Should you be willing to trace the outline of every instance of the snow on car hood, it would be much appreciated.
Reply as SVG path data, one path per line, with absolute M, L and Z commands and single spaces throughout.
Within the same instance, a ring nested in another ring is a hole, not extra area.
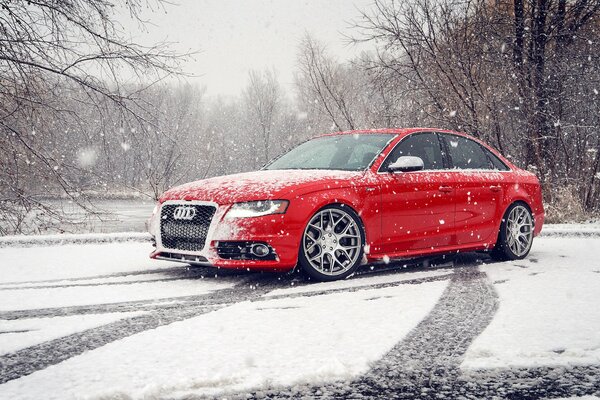
M 319 190 L 336 188 L 353 185 L 364 175 L 363 171 L 300 170 L 299 170 L 263 170 L 216 177 L 197 181 L 178 186 L 166 191 L 160 199 L 161 203 L 168 200 L 193 200 L 212 201 L 218 204 L 228 204 L 246 201 L 272 199 L 282 199 L 289 198 Z

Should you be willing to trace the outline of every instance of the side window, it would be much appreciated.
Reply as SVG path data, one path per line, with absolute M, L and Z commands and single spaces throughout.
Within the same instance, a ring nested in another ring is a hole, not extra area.
M 481 145 L 474 141 L 460 136 L 448 135 L 443 135 L 446 142 L 449 154 L 454 168 L 461 169 L 494 169 L 492 164 Z
M 415 156 L 420 157 L 423 161 L 425 170 L 429 170 L 444 169 L 443 158 L 437 134 L 433 133 L 415 133 L 403 139 L 392 151 L 381 166 L 380 171 L 387 171 L 388 166 L 397 160 L 400 156 Z
M 504 162 L 500 160 L 497 156 L 484 147 L 483 149 L 484 151 L 488 157 L 492 164 L 494 169 L 497 170 L 504 171 L 508 171 L 509 169 Z

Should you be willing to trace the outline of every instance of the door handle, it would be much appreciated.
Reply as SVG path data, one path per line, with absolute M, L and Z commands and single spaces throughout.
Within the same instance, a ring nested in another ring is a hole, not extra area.
M 441 192 L 445 193 L 449 193 L 452 192 L 453 188 L 449 186 L 440 186 L 438 190 Z
M 489 187 L 491 191 L 496 192 L 502 191 L 501 190 L 501 186 L 493 185 Z

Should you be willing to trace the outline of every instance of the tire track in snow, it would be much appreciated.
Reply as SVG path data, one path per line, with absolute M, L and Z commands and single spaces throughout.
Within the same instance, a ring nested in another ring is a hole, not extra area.
M 476 265 L 456 267 L 452 280 L 430 314 L 409 333 L 406 338 L 396 345 L 363 376 L 349 382 L 338 382 L 322 385 L 301 384 L 286 388 L 272 388 L 249 393 L 226 395 L 229 399 L 264 398 L 268 399 L 291 398 L 348 399 L 453 399 L 457 398 L 468 399 L 499 398 L 525 400 L 590 395 L 600 395 L 600 366 L 551 367 L 489 370 L 483 371 L 460 371 L 460 365 L 468 348 L 473 341 L 490 323 L 498 307 L 498 298 L 493 286 Z
M 152 270 L 129 271 L 125 272 L 117 272 L 110 274 L 95 275 L 71 278 L 61 278 L 41 280 L 19 281 L 10 281 L 1 283 L 0 287 L 15 285 L 28 285 L 42 283 L 71 282 L 83 281 L 88 280 L 131 276 L 174 272 L 181 272 L 187 270 L 187 267 L 170 267 L 172 268 L 167 268 Z
M 14 320 L 23 319 L 57 317 L 88 314 L 112 313 L 138 311 L 152 311 L 162 309 L 175 309 L 185 306 L 208 306 L 222 303 L 223 299 L 219 297 L 212 298 L 206 294 L 202 295 L 183 296 L 123 302 L 41 309 L 5 311 L 0 311 L 0 320 Z M 264 300 L 273 300 L 282 298 L 301 297 L 308 297 L 343 292 L 348 292 L 367 289 L 375 289 L 389 287 L 404 284 L 416 284 L 449 279 L 452 273 L 442 275 L 376 284 L 371 284 L 367 282 L 363 285 L 359 285 L 343 288 L 334 288 L 282 295 L 270 296 Z M 309 281 L 304 281 L 288 276 L 279 278 L 278 285 L 274 284 L 270 289 L 279 289 L 283 287 L 311 285 Z M 371 276 L 376 276 L 370 272 L 358 275 L 353 281 L 358 282 Z M 400 273 L 415 271 L 402 269 Z M 257 284 L 261 283 L 260 278 L 255 277 Z M 398 273 L 398 270 L 388 270 L 392 273 Z M 258 297 L 255 301 L 263 300 Z
M 87 305 L 40 309 L 22 310 L 8 311 L 0 312 L 0 320 L 17 320 L 37 318 L 42 318 L 63 317 L 77 315 L 128 312 L 135 311 L 146 311 L 169 310 L 181 308 L 183 306 L 207 306 L 224 301 L 219 296 L 212 299 L 207 294 L 199 295 L 161 298 L 113 303 Z
M 502 398 L 524 400 L 534 400 L 542 398 L 556 398 L 577 397 L 591 395 L 600 396 L 600 365 L 590 365 L 586 366 L 563 366 L 530 368 L 500 369 L 466 372 L 461 378 L 464 385 L 469 387 L 471 393 L 476 393 L 479 398 Z
M 381 289 L 401 285 L 412 285 L 447 280 L 451 278 L 454 275 L 450 273 L 448 274 L 438 275 L 420 278 L 372 284 L 359 285 L 340 288 L 334 288 L 319 290 L 303 292 L 278 295 L 271 295 L 265 298 L 255 300 L 255 301 L 272 300 L 300 297 L 311 297 L 346 292 L 353 292 L 361 290 Z
M 230 288 L 219 290 L 203 295 L 99 305 L 70 307 L 53 309 L 28 310 L 0 313 L 0 319 L 19 319 L 103 313 L 108 312 L 147 311 L 146 314 L 124 319 L 36 345 L 12 353 L 0 355 L 0 384 L 32 373 L 63 361 L 89 350 L 95 349 L 109 343 L 143 331 L 190 318 L 244 301 L 268 301 L 283 297 L 315 296 L 346 291 L 352 291 L 381 288 L 407 284 L 418 284 L 426 282 L 448 279 L 451 274 L 384 283 L 371 284 L 367 282 L 363 285 L 279 296 L 262 297 L 269 291 L 289 286 L 291 281 L 278 275 L 256 275 Z M 294 286 L 308 285 L 308 281 L 293 281 Z
M 138 311 L 152 311 L 165 308 L 167 309 L 178 308 L 184 303 L 189 306 L 214 304 L 215 300 L 221 301 L 220 297 L 213 300 L 206 294 L 197 295 L 157 298 L 110 303 L 71 306 L 22 310 L 0 311 L 0 320 L 11 320 L 70 316 L 75 315 L 110 313 Z M 194 268 L 184 268 L 178 267 L 169 270 L 164 279 L 154 280 L 144 280 L 137 282 L 128 281 L 88 284 L 82 285 L 76 284 L 72 286 L 90 286 L 97 287 L 119 285 L 126 285 L 134 283 L 150 283 L 163 282 L 171 280 L 194 280 L 219 278 L 221 282 L 237 282 L 252 279 L 261 284 L 256 275 L 249 277 L 243 275 L 236 271 L 223 273 L 214 269 Z M 106 275 L 82 278 L 75 278 L 68 281 L 78 281 L 94 279 L 121 277 L 133 275 L 144 275 L 150 273 L 156 274 L 164 271 L 157 271 L 149 272 L 141 271 L 134 274 L 129 273 Z M 38 286 L 27 289 L 46 289 Z M 270 275 L 266 273 L 268 281 Z M 70 287 L 69 284 L 63 287 Z
M 113 284 L 112 282 L 91 282 L 118 278 L 134 277 L 148 275 L 164 275 L 164 279 L 178 278 L 185 279 L 240 276 L 246 274 L 246 271 L 229 270 L 207 267 L 199 267 L 181 266 L 152 270 L 146 270 L 123 272 L 108 274 L 71 278 L 27 281 L 15 281 L 0 283 L 0 290 L 29 289 L 77 286 L 88 286 Z M 123 284 L 136 281 L 122 280 L 124 281 L 114 282 L 114 284 Z M 139 282 L 148 282 L 153 280 L 144 280 L 138 279 Z
M 278 281 L 275 277 L 265 282 L 264 278 L 258 282 L 256 278 L 250 278 L 230 288 L 218 290 L 202 296 L 211 300 L 208 304 L 192 306 L 188 304 L 177 304 L 172 307 L 161 307 L 145 314 L 127 318 L 36 345 L 11 353 L 0 356 L 0 384 L 19 378 L 63 361 L 87 351 L 95 349 L 117 340 L 148 330 L 197 316 L 224 307 L 233 303 L 245 301 L 261 296 L 268 291 L 274 289 L 273 284 Z
M 189 280 L 189 277 L 166 277 L 162 278 L 143 280 L 129 280 L 108 282 L 92 283 L 78 283 L 54 285 L 38 285 L 22 286 L 0 287 L 0 291 L 15 290 L 46 289 L 56 289 L 76 287 L 91 287 L 104 286 L 127 285 L 142 283 L 150 283 L 165 282 L 181 280 Z
M 493 287 L 477 266 L 464 266 L 456 269 L 449 285 L 430 314 L 401 342 L 376 363 L 367 374 L 354 382 L 347 393 L 348 397 L 360 395 L 372 397 L 377 396 L 404 398 L 412 398 L 430 395 L 437 397 L 441 394 L 455 395 L 454 387 L 460 373 L 459 366 L 468 348 L 473 341 L 490 323 L 498 307 L 498 297 Z
M 400 342 L 395 346 L 363 376 L 349 383 L 341 382 L 319 386 L 313 385 L 299 385 L 283 389 L 274 389 L 252 393 L 249 397 L 264 398 L 292 398 L 307 397 L 344 399 L 355 398 L 405 398 L 409 399 L 427 397 L 428 393 L 439 394 L 453 388 L 459 374 L 459 366 L 463 356 L 471 342 L 482 332 L 492 319 L 498 304 L 497 296 L 492 286 L 475 265 L 455 267 L 450 283 L 428 316 L 422 321 Z M 238 394 L 234 398 L 244 398 L 248 395 Z

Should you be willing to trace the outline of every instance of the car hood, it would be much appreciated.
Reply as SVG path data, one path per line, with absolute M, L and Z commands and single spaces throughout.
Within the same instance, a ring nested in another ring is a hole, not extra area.
M 363 171 L 298 170 L 297 170 L 263 170 L 259 171 L 222 176 L 196 181 L 172 188 L 165 192 L 159 202 L 171 200 L 190 200 L 211 201 L 221 205 L 247 201 L 271 199 L 284 199 L 294 197 L 317 190 L 330 189 L 352 185 L 364 175 Z

